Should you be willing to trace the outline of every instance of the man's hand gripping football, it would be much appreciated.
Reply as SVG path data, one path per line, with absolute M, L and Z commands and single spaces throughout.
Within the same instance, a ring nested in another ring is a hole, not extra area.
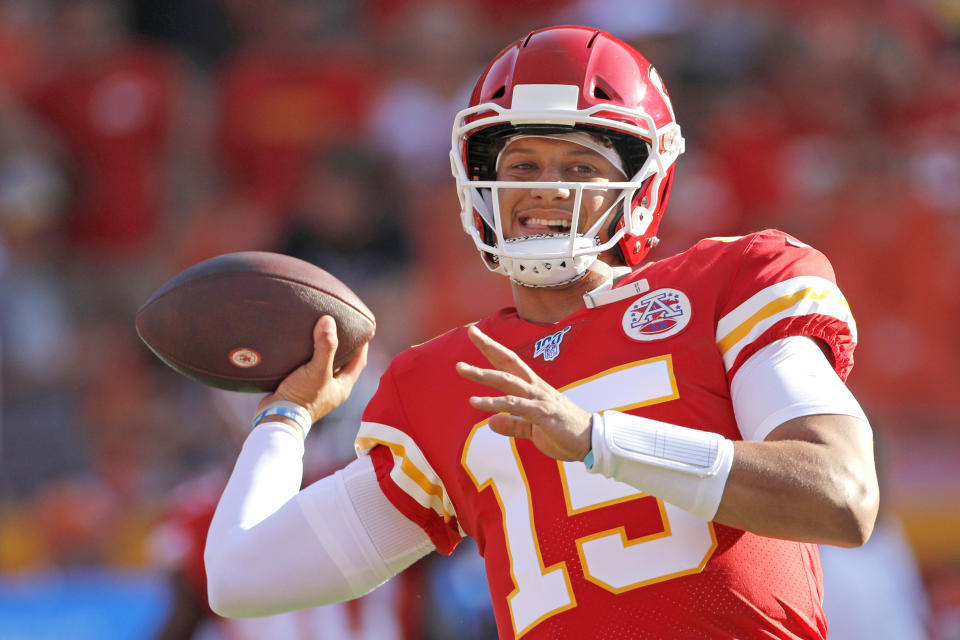
M 543 380 L 514 352 L 488 337 L 473 325 L 467 330 L 470 338 L 495 369 L 485 369 L 462 362 L 456 364 L 457 372 L 466 379 L 498 389 L 508 395 L 493 397 L 470 397 L 470 405 L 479 410 L 499 413 L 491 417 L 489 424 L 493 431 L 505 436 L 529 438 L 543 454 L 559 460 L 581 461 L 591 449 L 591 415 Z
M 280 384 L 275 392 L 267 396 L 259 403 L 257 412 L 272 402 L 280 400 L 296 403 L 309 411 L 314 422 L 331 412 L 346 400 L 366 363 L 368 348 L 368 344 L 364 345 L 350 362 L 337 371 L 333 372 L 333 364 L 338 342 L 335 320 L 329 316 L 321 316 L 313 330 L 314 351 L 311 360 L 290 373 Z

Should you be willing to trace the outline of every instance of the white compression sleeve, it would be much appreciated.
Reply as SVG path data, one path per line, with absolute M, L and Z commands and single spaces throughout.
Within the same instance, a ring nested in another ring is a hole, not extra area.
M 856 399 L 840 379 L 815 341 L 807 336 L 794 336 L 778 340 L 764 347 L 751 356 L 736 373 L 731 383 L 731 397 L 738 426 L 744 440 L 760 441 L 765 439 L 773 429 L 791 419 L 806 415 L 829 414 L 849 415 L 868 421 Z
M 398 511 L 386 497 L 380 487 L 370 456 L 363 456 L 342 470 L 343 480 L 347 495 L 361 522 L 367 537 L 382 558 L 393 576 L 400 572 L 422 557 L 435 550 L 435 546 L 423 529 Z M 317 514 L 327 515 L 320 501 L 312 500 L 308 502 Z
M 230 617 L 261 616 L 351 599 L 368 592 L 434 548 L 426 534 L 391 505 L 379 489 L 371 461 L 363 458 L 299 492 L 302 473 L 303 440 L 292 427 L 281 423 L 263 423 L 250 433 L 222 496 L 208 534 L 205 556 L 210 604 L 217 613 Z

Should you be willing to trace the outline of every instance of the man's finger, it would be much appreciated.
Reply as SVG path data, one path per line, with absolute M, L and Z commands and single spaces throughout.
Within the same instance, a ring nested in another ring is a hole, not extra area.
M 468 328 L 468 336 L 473 343 L 490 362 L 498 369 L 518 373 L 528 378 L 533 375 L 529 367 L 511 350 L 497 342 L 485 334 L 474 325 Z
M 494 432 L 507 437 L 524 438 L 532 438 L 533 425 L 529 422 L 519 417 L 502 414 L 499 414 L 492 417 L 489 422 L 489 426 Z
M 542 416 L 542 412 L 534 401 L 525 398 L 511 395 L 491 397 L 474 396 L 469 399 L 470 405 L 476 409 L 487 412 L 511 414 L 532 422 L 537 422 Z
M 508 372 L 481 368 L 459 361 L 456 365 L 457 372 L 466 379 L 495 388 L 508 394 L 524 396 L 529 396 L 530 392 L 529 385 L 519 377 Z
M 320 317 L 314 327 L 313 334 L 314 351 L 310 363 L 311 367 L 316 367 L 316 373 L 323 373 L 328 378 L 332 377 L 334 357 L 338 346 L 338 340 L 335 321 L 329 314 Z

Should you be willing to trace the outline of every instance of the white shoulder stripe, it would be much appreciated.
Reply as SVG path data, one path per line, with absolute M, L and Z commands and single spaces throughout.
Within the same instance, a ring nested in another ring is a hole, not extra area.
M 405 433 L 391 426 L 365 421 L 361 425 L 354 444 L 358 455 L 365 455 L 377 445 L 383 445 L 391 450 L 394 462 L 390 475 L 395 484 L 426 509 L 432 509 L 446 521 L 456 517 L 456 512 L 439 476 L 428 462 L 416 442 Z
M 788 317 L 815 314 L 831 316 L 848 324 L 854 341 L 856 341 L 856 325 L 848 304 L 837 286 L 829 280 L 814 276 L 800 276 L 777 283 L 760 291 L 719 320 L 717 325 L 716 340 L 727 370 L 731 368 L 741 350 L 777 322 Z

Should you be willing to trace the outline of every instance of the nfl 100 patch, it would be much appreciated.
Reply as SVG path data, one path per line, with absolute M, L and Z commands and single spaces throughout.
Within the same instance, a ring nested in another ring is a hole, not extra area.
M 653 341 L 676 335 L 687 326 L 692 316 L 692 308 L 688 297 L 681 291 L 671 288 L 662 288 L 648 293 L 637 299 L 628 307 L 622 318 L 622 329 L 629 338 L 639 341 Z
M 552 361 L 560 354 L 560 346 L 565 335 L 572 328 L 569 325 L 561 330 L 537 341 L 534 347 L 534 358 L 542 356 L 545 361 Z

